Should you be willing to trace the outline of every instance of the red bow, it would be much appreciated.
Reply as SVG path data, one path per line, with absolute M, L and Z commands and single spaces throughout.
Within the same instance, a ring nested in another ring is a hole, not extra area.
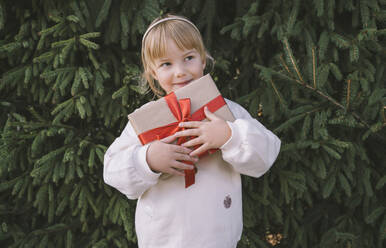
M 138 135 L 139 138 L 142 144 L 146 144 L 152 141 L 162 139 L 171 135 L 172 135 L 181 130 L 186 129 L 178 126 L 180 122 L 191 121 L 200 121 L 205 119 L 204 107 L 207 106 L 210 111 L 214 112 L 226 104 L 224 100 L 221 95 L 218 96 L 192 114 L 190 114 L 191 108 L 191 103 L 189 98 L 177 100 L 176 95 L 172 92 L 164 97 L 168 105 L 170 110 L 173 114 L 177 120 L 177 121 L 164 126 L 149 130 Z M 195 170 L 193 169 L 191 170 L 184 170 L 185 174 L 185 188 L 186 188 L 195 183 Z M 176 144 L 180 145 L 188 139 L 185 137 L 179 137 Z M 182 161 L 185 163 L 194 165 L 189 161 Z

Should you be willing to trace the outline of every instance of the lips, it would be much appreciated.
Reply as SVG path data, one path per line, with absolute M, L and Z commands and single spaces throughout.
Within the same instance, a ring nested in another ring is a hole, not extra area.
M 181 82 L 180 82 L 173 84 L 178 87 L 182 87 L 187 85 L 188 84 L 192 81 L 194 80 L 192 79 L 190 80 L 189 80 Z
M 187 80 L 182 82 L 174 83 L 177 85 L 184 85 L 184 86 L 191 82 L 192 80 L 193 82 L 192 78 L 191 80 Z

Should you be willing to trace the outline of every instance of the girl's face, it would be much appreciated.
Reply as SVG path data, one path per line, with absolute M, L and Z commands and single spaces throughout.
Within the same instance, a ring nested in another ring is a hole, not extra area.
M 170 39 L 167 42 L 166 51 L 164 57 L 159 58 L 155 60 L 155 66 L 153 69 L 153 76 L 159 83 L 161 87 L 165 90 L 167 94 L 177 89 L 185 86 L 190 83 L 190 82 L 203 76 L 203 71 L 205 67 L 205 63 L 198 52 L 194 49 L 188 50 L 183 50 L 179 49 L 175 42 Z

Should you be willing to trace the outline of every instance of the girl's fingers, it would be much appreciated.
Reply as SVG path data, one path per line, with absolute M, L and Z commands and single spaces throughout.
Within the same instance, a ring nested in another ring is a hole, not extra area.
M 186 161 L 197 162 L 198 160 L 197 158 L 189 156 L 188 154 L 177 153 L 175 157 L 176 160 L 182 161 Z M 184 169 L 188 169 L 190 168 L 186 168 Z M 191 167 L 190 169 L 192 169 Z
M 187 122 L 181 122 L 179 123 L 179 127 L 193 128 L 197 128 L 201 126 L 200 125 L 204 124 L 203 123 L 199 121 L 189 121 Z
M 189 154 L 190 156 L 194 157 L 198 156 L 203 153 L 207 150 L 208 150 L 207 146 L 208 145 L 204 144 L 202 145 Z
M 185 175 L 184 172 L 174 168 L 170 167 L 168 171 L 166 172 L 169 174 L 179 176 L 183 176 Z
M 200 134 L 200 130 L 198 129 L 188 129 L 186 130 L 180 131 L 174 134 L 177 137 L 196 136 L 199 136 Z
M 192 149 L 189 149 L 189 148 L 178 145 L 173 145 L 173 151 L 177 153 L 186 154 L 188 154 L 192 152 Z
M 177 161 L 173 163 L 172 168 L 182 170 L 190 170 L 194 169 L 194 166 L 183 162 Z
M 182 146 L 187 147 L 191 147 L 205 143 L 198 137 L 195 138 L 190 140 L 182 144 Z
M 204 109 L 205 116 L 210 120 L 211 120 L 211 121 L 219 118 L 218 116 L 211 112 L 209 110 L 206 106 Z
M 162 142 L 167 143 L 171 143 L 177 139 L 178 138 L 174 135 L 172 135 L 167 137 L 166 137 L 160 140 Z

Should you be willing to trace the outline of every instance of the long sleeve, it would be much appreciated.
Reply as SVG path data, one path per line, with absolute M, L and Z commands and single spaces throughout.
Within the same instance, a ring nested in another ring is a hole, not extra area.
M 234 169 L 240 173 L 254 177 L 260 177 L 270 168 L 277 157 L 280 149 L 281 142 L 277 136 L 267 129 L 259 122 L 255 119 L 251 117 L 249 113 L 242 107 L 236 103 L 228 100 L 226 101 L 236 119 L 234 122 L 227 122 L 232 132 L 231 138 L 221 147 L 223 159 L 227 162 L 232 165 Z
M 106 152 L 104 158 L 104 170 L 103 175 L 105 183 L 117 189 L 131 199 L 136 199 L 144 193 L 149 188 L 157 183 L 160 175 L 151 171 L 146 161 L 146 152 L 149 145 L 142 146 L 133 129 L 130 123 L 128 122 L 120 137 L 117 138 L 111 145 Z

